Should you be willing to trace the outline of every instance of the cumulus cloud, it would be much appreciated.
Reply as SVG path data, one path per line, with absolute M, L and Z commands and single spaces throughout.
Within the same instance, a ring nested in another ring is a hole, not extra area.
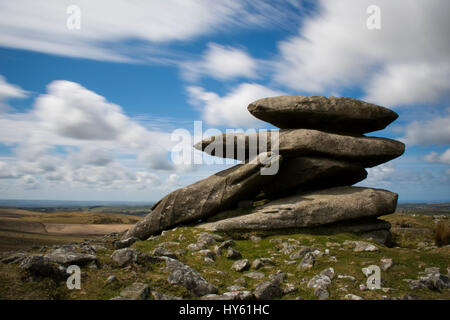
M 8 110 L 9 108 L 6 102 L 9 99 L 20 98 L 24 98 L 27 96 L 27 92 L 18 86 L 8 83 L 6 79 L 2 76 L 0 74 L 0 112 Z
M 181 186 L 180 182 L 180 178 L 179 175 L 175 174 L 170 174 L 168 178 L 165 181 L 165 187 L 170 189 Z
M 433 162 L 441 163 L 450 165 L 450 149 L 447 149 L 446 151 L 441 154 L 440 154 L 436 152 L 432 152 L 424 156 L 424 160 L 426 161 Z
M 103 97 L 85 88 L 79 84 L 67 81 L 54 81 L 47 86 L 47 93 L 36 98 L 33 108 L 25 113 L 8 113 L 0 114 L 0 142 L 11 147 L 14 157 L 3 157 L 0 162 L 0 179 L 15 179 L 17 184 L 27 189 L 36 189 L 51 184 L 63 183 L 69 186 L 77 186 L 105 188 L 132 188 L 159 187 L 161 181 L 157 174 L 147 170 L 178 170 L 177 166 L 170 162 L 169 153 L 173 144 L 170 133 L 150 130 L 125 114 L 121 107 L 109 102 Z M 123 162 L 121 158 L 126 158 L 128 162 Z
M 291 20 L 298 10 L 291 10 L 298 1 L 285 1 L 275 4 L 270 1 L 226 0 L 211 4 L 209 0 L 159 0 L 149 1 L 141 0 L 135 1 L 130 5 L 129 1 L 123 0 L 110 1 L 102 0 L 93 1 L 79 0 L 75 2 L 68 0 L 49 0 L 44 2 L 21 0 L 3 1 L 0 5 L 0 45 L 10 47 L 74 57 L 116 61 L 125 61 L 146 60 L 146 55 L 163 60 L 167 60 L 167 51 L 161 48 L 164 43 L 187 40 L 219 31 L 225 31 L 231 26 L 240 28 L 269 26 Z M 68 17 L 67 8 L 71 5 L 77 5 L 80 9 L 80 29 L 69 30 L 66 25 Z M 127 40 L 138 40 L 124 48 L 118 44 Z
M 29 175 L 26 175 L 20 178 L 20 184 L 22 184 L 24 188 L 24 189 L 29 190 L 39 189 L 41 186 L 40 182 L 33 176 Z
M 79 148 L 75 151 L 70 149 L 68 158 L 70 162 L 76 166 L 81 166 L 85 164 L 96 166 L 104 166 L 113 161 L 113 157 L 111 153 L 107 149 L 100 146 L 90 145 L 86 145 L 88 146 L 83 146 Z
M 267 97 L 283 95 L 283 93 L 255 83 L 243 83 L 232 89 L 226 96 L 220 96 L 213 92 L 207 92 L 203 87 L 191 86 L 187 88 L 191 104 L 199 107 L 202 113 L 202 118 L 207 124 L 219 126 L 240 127 L 264 126 L 264 123 L 255 118 L 248 112 L 247 107 L 250 103 L 258 99 Z
M 363 183 L 364 185 L 375 186 L 389 185 L 392 183 L 395 171 L 395 165 L 391 162 L 387 163 L 371 168 L 367 168 L 368 175 L 367 179 Z
M 130 124 L 130 120 L 124 115 L 120 107 L 114 104 L 107 102 L 105 98 L 91 91 L 87 90 L 78 83 L 67 81 L 54 81 L 47 86 L 48 93 L 37 98 L 35 108 L 33 111 L 35 115 L 48 129 L 68 138 L 92 140 L 115 140 L 124 128 Z
M 370 0 L 345 0 L 341 1 L 321 0 L 316 14 L 304 20 L 298 35 L 279 43 L 280 56 L 275 63 L 277 68 L 275 78 L 279 83 L 302 92 L 322 93 L 332 91 L 337 91 L 354 86 L 362 87 L 365 93 L 365 99 L 375 103 L 397 106 L 423 102 L 434 102 L 448 94 L 450 89 L 450 69 L 448 32 L 450 25 L 447 13 L 450 9 L 450 3 L 445 0 L 422 1 L 418 0 L 380 0 L 375 3 Z M 368 30 L 366 23 L 369 16 L 366 11 L 369 6 L 375 4 L 380 7 L 381 13 L 381 30 Z
M 413 65 L 409 63 L 394 63 L 386 66 L 383 71 L 374 75 L 371 79 L 366 88 L 367 95 L 364 99 L 384 105 L 395 105 L 398 103 L 406 105 L 411 105 L 421 103 L 431 103 L 437 101 L 442 97 L 445 97 L 450 91 L 450 63 L 432 63 L 424 62 Z
M 182 64 L 182 73 L 184 77 L 189 80 L 194 80 L 203 74 L 221 80 L 226 80 L 239 77 L 255 78 L 257 75 L 257 62 L 245 51 L 241 49 L 228 46 L 223 46 L 213 43 L 209 43 L 206 51 L 203 55 L 201 61 L 189 61 Z
M 400 140 L 410 145 L 450 145 L 450 113 L 448 115 L 432 119 L 428 121 L 414 121 L 407 125 L 404 129 L 405 134 Z

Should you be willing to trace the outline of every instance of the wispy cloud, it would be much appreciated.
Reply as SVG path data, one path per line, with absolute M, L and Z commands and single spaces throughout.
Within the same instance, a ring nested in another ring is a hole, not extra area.
M 418 0 L 382 0 L 374 2 L 370 0 L 353 1 L 349 0 L 338 1 L 322 0 L 319 4 L 318 13 L 305 19 L 297 35 L 281 42 L 278 47 L 280 51 L 275 78 L 281 84 L 301 92 L 321 93 L 342 91 L 354 87 L 362 88 L 366 99 L 372 102 L 392 106 L 415 104 L 422 102 L 435 102 L 450 94 L 450 69 L 448 32 L 450 25 L 447 13 L 450 9 L 450 3 L 445 0 L 422 1 Z M 365 10 L 372 4 L 379 6 L 381 14 L 381 30 L 369 30 L 366 25 L 366 21 L 369 16 Z
M 74 1 L 66 0 L 30 1 L 22 0 L 15 1 L 1 1 L 0 6 L 0 45 L 8 47 L 30 50 L 72 57 L 77 57 L 101 60 L 127 62 L 149 61 L 158 62 L 167 62 L 165 54 L 158 53 L 166 44 L 176 41 L 185 41 L 216 32 L 227 32 L 231 27 L 240 28 L 263 28 L 269 26 L 280 25 L 285 27 L 293 20 L 291 16 L 298 16 L 298 0 L 275 3 L 271 1 L 227 0 L 212 3 L 207 0 L 156 0 L 150 1 L 140 0 L 131 2 L 124 0 L 111 1 L 101 0 L 94 1 L 84 0 Z M 66 22 L 69 16 L 66 9 L 75 3 L 80 9 L 80 29 L 67 29 Z
M 200 61 L 186 61 L 181 64 L 183 78 L 193 81 L 203 75 L 222 80 L 228 80 L 241 77 L 250 78 L 256 78 L 258 74 L 258 62 L 250 56 L 245 50 L 229 46 L 223 46 L 213 43 L 209 43 L 208 47 Z
M 407 125 L 404 129 L 404 136 L 399 139 L 409 145 L 420 145 L 424 146 L 435 145 L 450 145 L 450 110 L 447 110 L 447 114 L 441 116 L 427 121 L 413 121 Z
M 27 96 L 27 92 L 18 86 L 10 83 L 2 76 L 0 74 L 0 113 L 6 111 L 10 109 L 6 102 L 9 99 L 21 98 L 25 98 Z
M 191 104 L 198 107 L 202 114 L 202 118 L 208 125 L 236 127 L 257 127 L 264 126 L 264 122 L 257 119 L 248 112 L 247 107 L 250 103 L 258 99 L 266 97 L 282 95 L 282 92 L 271 89 L 265 86 L 253 83 L 243 83 L 233 88 L 226 96 L 220 96 L 213 92 L 207 92 L 204 88 L 190 85 L 187 89 Z

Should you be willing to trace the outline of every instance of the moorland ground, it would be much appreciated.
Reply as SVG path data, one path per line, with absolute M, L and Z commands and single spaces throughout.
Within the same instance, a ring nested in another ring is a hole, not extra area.
M 450 299 L 450 289 L 434 290 L 426 287 L 412 288 L 409 281 L 419 279 L 429 267 L 439 268 L 441 274 L 447 275 L 450 267 L 450 245 L 435 246 L 436 224 L 443 221 L 448 229 L 448 215 L 438 215 L 402 213 L 395 213 L 381 218 L 392 223 L 392 231 L 396 247 L 390 248 L 375 244 L 378 250 L 355 252 L 348 241 L 368 241 L 355 234 L 336 232 L 332 234 L 322 228 L 312 228 L 307 231 L 298 229 L 280 232 L 260 232 L 216 233 L 222 239 L 203 248 L 214 252 L 214 247 L 226 240 L 232 240 L 234 249 L 240 253 L 239 259 L 248 259 L 251 264 L 255 259 L 268 258 L 273 262 L 257 269 L 252 267 L 240 272 L 231 269 L 237 258 L 227 258 L 225 254 L 215 255 L 211 261 L 205 262 L 205 251 L 193 250 L 193 246 L 204 231 L 192 226 L 180 226 L 144 241 L 137 241 L 130 247 L 149 256 L 155 256 L 155 249 L 162 248 L 173 253 L 179 261 L 191 267 L 210 283 L 217 287 L 219 295 L 230 290 L 229 286 L 236 285 L 243 290 L 253 291 L 258 284 L 271 278 L 274 274 L 283 273 L 285 277 L 282 283 L 283 289 L 288 289 L 281 299 L 318 299 L 307 285 L 310 279 L 325 269 L 332 267 L 336 274 L 328 288 L 330 299 L 346 299 L 346 295 L 353 294 L 365 299 L 380 299 L 404 297 L 423 299 Z M 200 299 L 183 285 L 168 282 L 169 273 L 163 260 L 149 263 L 136 263 L 118 267 L 110 256 L 116 249 L 113 243 L 120 238 L 120 234 L 113 236 L 100 236 L 96 234 L 66 234 L 70 227 L 63 228 L 63 234 L 43 232 L 39 223 L 50 229 L 49 224 L 68 224 L 106 227 L 105 219 L 109 218 L 110 226 L 121 226 L 125 228 L 141 217 L 123 216 L 105 216 L 96 213 L 92 215 L 78 212 L 49 214 L 31 213 L 18 210 L 8 217 L 2 216 L 2 223 L 7 219 L 15 219 L 23 231 L 5 230 L 0 231 L 2 245 L 7 247 L 8 234 L 12 236 L 11 241 L 23 241 L 17 247 L 34 244 L 33 249 L 28 249 L 27 254 L 40 255 L 52 250 L 41 246 L 64 242 L 71 242 L 90 237 L 91 243 L 100 245 L 96 252 L 97 262 L 95 266 L 83 267 L 82 290 L 69 290 L 63 281 L 57 281 L 47 278 L 34 281 L 16 264 L 0 264 L 0 299 L 110 299 L 121 295 L 124 288 L 136 282 L 147 284 L 151 291 L 187 299 Z M 381 265 L 381 259 L 392 258 L 393 266 L 382 272 L 382 290 L 361 290 L 367 279 L 361 269 L 370 265 Z M 317 256 L 313 267 L 307 271 L 297 268 L 301 259 L 291 257 L 292 252 L 304 246 L 316 249 L 322 254 Z M 150 294 L 145 298 L 152 299 L 158 296 Z M 115 281 L 108 281 L 112 275 Z

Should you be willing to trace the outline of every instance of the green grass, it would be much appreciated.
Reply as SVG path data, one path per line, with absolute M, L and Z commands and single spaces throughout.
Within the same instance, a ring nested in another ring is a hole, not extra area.
M 411 291 L 408 284 L 402 279 L 417 279 L 426 267 L 439 267 L 442 273 L 446 274 L 450 259 L 450 247 L 417 249 L 417 242 L 425 239 L 420 235 L 415 239 L 411 235 L 403 248 L 388 248 L 380 246 L 377 252 L 354 252 L 349 248 L 342 250 L 337 247 L 329 247 L 330 255 L 337 258 L 338 262 L 330 262 L 327 255 L 316 259 L 316 263 L 312 269 L 307 271 L 297 271 L 298 259 L 296 264 L 286 264 L 290 257 L 281 253 L 279 247 L 271 240 L 276 238 L 282 241 L 297 240 L 302 245 L 312 246 L 324 252 L 326 242 L 336 242 L 342 245 L 345 240 L 363 240 L 357 235 L 350 233 L 338 233 L 330 234 L 328 229 L 316 228 L 309 231 L 294 229 L 283 232 L 256 232 L 221 234 L 225 239 L 233 239 L 235 243 L 234 248 L 240 251 L 243 257 L 252 262 L 255 258 L 271 257 L 276 265 L 272 268 L 252 269 L 243 272 L 262 272 L 266 277 L 261 280 L 246 278 L 245 288 L 252 291 L 257 283 L 269 279 L 269 275 L 280 270 L 288 275 L 285 283 L 291 283 L 298 287 L 298 291 L 284 296 L 282 299 L 294 299 L 299 296 L 305 299 L 316 299 L 312 290 L 306 287 L 309 279 L 324 269 L 330 267 L 335 268 L 336 276 L 329 289 L 331 299 L 342 299 L 348 292 L 369 299 L 380 299 L 384 296 L 396 297 L 411 294 L 421 299 L 450 299 L 449 289 L 441 293 L 425 289 Z M 109 299 L 118 295 L 122 289 L 136 281 L 147 283 L 151 289 L 165 294 L 178 296 L 187 299 L 197 299 L 183 287 L 169 284 L 167 278 L 169 274 L 163 271 L 164 263 L 157 263 L 140 266 L 135 266 L 128 270 L 112 266 L 110 256 L 113 250 L 110 244 L 107 249 L 97 253 L 100 265 L 99 269 L 82 268 L 85 274 L 82 280 L 82 290 L 68 290 L 64 283 L 54 284 L 47 280 L 39 283 L 21 282 L 22 273 L 16 266 L 0 265 L 0 299 Z M 164 246 L 173 252 L 184 250 L 185 254 L 179 256 L 179 260 L 195 269 L 207 280 L 218 287 L 220 293 L 226 292 L 228 286 L 233 285 L 235 280 L 242 277 L 243 273 L 233 271 L 230 266 L 235 262 L 222 256 L 216 257 L 215 264 L 211 265 L 204 262 L 202 257 L 187 250 L 188 244 L 197 242 L 197 236 L 204 231 L 193 227 L 185 226 L 166 232 L 164 236 L 158 236 L 157 240 L 136 242 L 133 247 L 144 253 L 149 253 L 164 242 L 178 242 L 178 245 L 170 244 Z M 395 264 L 386 271 L 381 271 L 382 287 L 391 288 L 390 292 L 386 293 L 380 290 L 360 291 L 359 286 L 367 281 L 360 269 L 373 264 L 380 265 L 381 258 L 392 258 Z M 434 225 L 433 219 L 429 217 L 394 214 L 383 218 L 395 225 L 403 220 L 414 226 L 432 230 Z M 106 278 L 111 274 L 115 275 L 119 281 L 105 286 Z M 350 275 L 356 278 L 355 282 L 345 279 L 337 279 L 338 274 Z M 262 237 L 261 241 L 256 243 L 248 240 L 251 235 L 258 235 Z M 346 292 L 339 290 L 346 285 Z M 399 241 L 398 235 L 393 236 Z M 184 239 L 179 241 L 181 234 Z M 214 244 L 208 247 L 213 249 Z

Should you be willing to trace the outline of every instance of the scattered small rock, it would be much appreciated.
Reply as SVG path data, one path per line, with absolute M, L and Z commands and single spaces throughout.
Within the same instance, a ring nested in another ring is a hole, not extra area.
M 226 256 L 229 259 L 238 259 L 242 257 L 241 253 L 235 249 L 231 247 L 229 247 L 227 251 Z
M 110 275 L 106 280 L 106 284 L 110 284 L 117 281 L 117 279 L 115 275 Z
M 343 279 L 352 281 L 356 281 L 356 278 L 352 276 L 348 275 L 342 275 L 340 274 L 336 277 L 339 279 Z
M 149 287 L 147 284 L 136 282 L 129 286 L 124 289 L 120 292 L 120 296 L 131 300 L 142 300 L 147 298 L 149 293 Z
M 274 265 L 274 262 L 269 258 L 257 258 L 259 259 L 255 259 L 252 264 L 252 268 L 254 268 L 256 270 L 262 267 L 269 265 Z
M 308 252 L 304 257 L 300 263 L 298 267 L 298 269 L 303 270 L 308 270 L 312 268 L 315 262 L 315 258 L 313 254 L 310 252 Z
M 384 258 L 380 260 L 381 262 L 381 269 L 384 271 L 388 270 L 393 264 L 393 260 L 390 258 Z
M 154 300 L 182 300 L 182 298 L 175 296 L 163 294 L 159 292 L 155 291 L 151 291 L 152 297 L 153 295 Z
M 250 235 L 250 241 L 255 242 L 253 243 L 257 243 L 261 241 L 262 239 L 261 237 L 252 235 L 251 237 Z
M 272 281 L 268 281 L 261 283 L 256 286 L 254 292 L 254 294 L 257 299 L 261 299 L 268 300 L 282 297 L 283 293 L 283 291 L 280 287 L 279 283 Z
M 352 294 L 346 294 L 344 297 L 344 299 L 349 300 L 363 300 L 363 298 L 359 296 Z
M 166 258 L 166 266 L 170 273 L 168 280 L 169 283 L 182 285 L 189 290 L 198 297 L 203 296 L 209 294 L 216 294 L 218 290 L 217 288 L 205 280 L 197 271 L 190 267 L 177 260 L 169 258 Z
M 114 241 L 114 246 L 117 250 L 118 249 L 129 247 L 137 241 L 138 241 L 138 238 L 134 237 L 128 237 L 128 238 L 116 241 L 115 243 Z
M 174 253 L 169 250 L 162 247 L 157 247 L 152 251 L 152 255 L 155 256 L 163 256 L 168 257 L 173 259 L 177 259 L 177 257 Z
M 139 253 L 140 252 L 135 249 L 131 248 L 124 248 L 116 250 L 112 253 L 111 258 L 115 264 L 119 267 L 122 267 L 127 265 L 131 263 L 136 263 L 138 260 Z
M 96 256 L 92 254 L 79 253 L 75 252 L 67 251 L 62 248 L 52 250 L 52 251 L 45 255 L 45 258 L 50 261 L 68 266 L 69 265 L 75 265 L 82 266 L 97 260 Z
M 238 285 L 234 285 L 227 287 L 227 290 L 230 291 L 238 291 L 245 290 L 245 287 Z
M 328 299 L 329 297 L 328 286 L 330 285 L 335 273 L 333 268 L 328 268 L 324 270 L 319 274 L 315 276 L 308 282 L 307 287 L 310 288 L 314 289 L 314 293 L 316 297 L 317 297 L 321 300 Z
M 264 273 L 258 272 L 248 272 L 244 274 L 244 276 L 249 278 L 256 279 L 261 279 L 265 277 Z
M 230 268 L 234 270 L 234 271 L 241 272 L 249 268 L 250 264 L 248 260 L 249 259 L 241 259 L 243 260 L 239 260 L 233 263 L 232 267 Z
M 288 283 L 288 285 L 287 283 L 283 290 L 283 294 L 286 295 L 297 291 L 297 287 L 293 284 L 292 283 Z

